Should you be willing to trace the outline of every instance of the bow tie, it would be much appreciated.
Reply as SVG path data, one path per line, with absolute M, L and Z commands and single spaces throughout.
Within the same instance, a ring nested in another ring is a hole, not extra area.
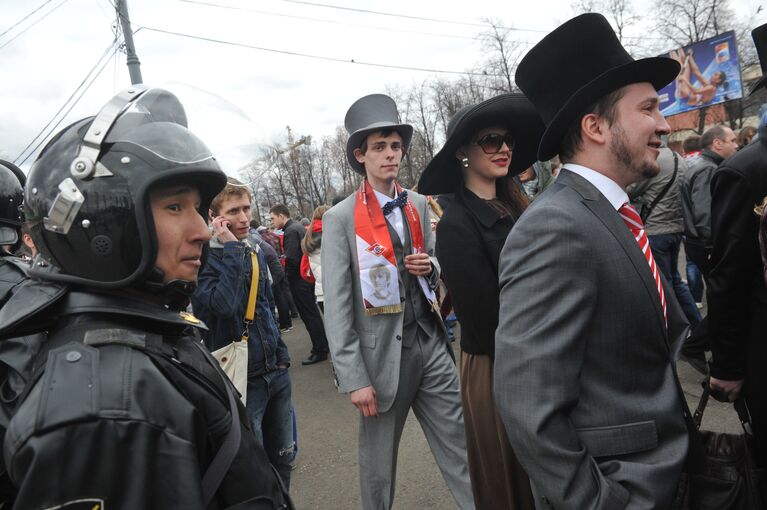
M 400 208 L 404 207 L 407 203 L 407 191 L 402 191 L 400 195 L 395 199 L 388 202 L 383 206 L 383 215 L 387 216 L 396 208 Z

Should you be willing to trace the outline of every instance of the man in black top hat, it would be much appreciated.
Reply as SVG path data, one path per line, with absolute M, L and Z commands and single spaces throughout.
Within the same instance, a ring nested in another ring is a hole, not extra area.
M 495 397 L 513 447 L 529 475 L 539 506 L 572 509 L 669 509 L 690 447 L 689 415 L 675 370 L 674 353 L 688 326 L 671 288 L 658 271 L 639 215 L 628 204 L 627 185 L 657 175 L 660 137 L 670 130 L 659 109 L 657 90 L 674 79 L 680 66 L 666 57 L 634 60 L 621 45 L 604 16 L 586 13 L 567 22 L 544 38 L 521 60 L 515 80 L 538 110 L 547 127 L 539 145 L 538 160 L 547 160 L 558 153 L 565 166 L 556 181 L 537 198 L 513 228 L 500 257 L 500 318 L 496 334 Z M 550 67 L 558 68 L 565 79 L 551 80 Z
M 713 356 L 711 363 L 711 388 L 725 393 L 732 402 L 742 393 L 748 405 L 756 438 L 757 460 L 762 466 L 767 466 L 767 378 L 764 367 L 767 356 L 767 344 L 764 340 L 767 329 L 767 288 L 763 277 L 758 240 L 759 218 L 752 210 L 767 196 L 767 130 L 764 126 L 759 129 L 758 141 L 747 146 L 729 158 L 723 161 L 713 176 L 711 186 L 711 227 L 712 247 L 709 262 L 710 273 L 708 282 L 709 332 Z M 752 35 L 759 55 L 764 76 L 752 87 L 751 94 L 767 85 L 767 24 L 753 30 Z

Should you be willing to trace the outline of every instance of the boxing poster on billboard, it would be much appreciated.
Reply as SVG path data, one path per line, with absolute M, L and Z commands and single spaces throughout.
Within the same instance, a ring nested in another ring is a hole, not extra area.
M 705 40 L 673 50 L 660 56 L 674 58 L 681 66 L 681 71 L 675 80 L 658 92 L 660 97 L 660 109 L 665 117 L 725 102 L 743 97 L 740 68 L 734 31 L 729 31 Z

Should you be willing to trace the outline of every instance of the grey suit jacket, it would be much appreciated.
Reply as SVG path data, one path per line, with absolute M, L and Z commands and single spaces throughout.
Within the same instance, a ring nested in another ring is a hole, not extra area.
M 366 316 L 361 291 L 354 222 L 355 193 L 327 211 L 323 217 L 323 235 L 321 256 L 322 268 L 322 284 L 325 298 L 324 313 L 324 322 L 330 350 L 339 384 L 339 392 L 346 393 L 372 385 L 376 391 L 378 411 L 385 412 L 391 407 L 398 388 L 404 313 L 378 315 L 370 317 Z M 408 196 L 420 215 L 424 239 L 424 248 L 431 258 L 434 269 L 430 278 L 432 289 L 438 284 L 439 266 L 434 254 L 434 237 L 431 230 L 427 203 L 424 196 L 409 191 Z M 438 331 L 443 342 L 449 347 L 449 342 L 443 326 Z M 435 311 L 438 324 L 443 324 Z
M 585 179 L 564 169 L 556 182 L 537 199 L 514 226 L 502 252 L 500 262 L 500 320 L 496 335 L 496 355 L 494 380 L 496 401 L 513 447 L 533 483 L 539 506 L 563 509 L 669 509 L 688 449 L 688 432 L 684 415 L 687 411 L 673 362 L 674 354 L 688 327 L 670 286 L 665 285 L 669 323 L 666 329 L 660 300 L 646 260 L 625 223 L 604 196 Z

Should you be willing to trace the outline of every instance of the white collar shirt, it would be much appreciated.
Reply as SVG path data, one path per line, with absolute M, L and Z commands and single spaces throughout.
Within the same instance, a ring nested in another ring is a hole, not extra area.
M 400 239 L 400 243 L 404 246 L 405 240 L 405 233 L 403 219 L 403 213 L 401 208 L 396 207 L 385 217 L 397 233 Z M 394 197 L 389 197 L 385 194 L 373 189 L 374 192 L 379 204 L 382 209 L 385 204 L 392 200 L 396 199 L 398 195 L 395 188 L 395 193 Z
M 579 165 L 571 163 L 566 163 L 562 167 L 584 178 L 597 188 L 600 193 L 607 199 L 616 211 L 624 204 L 630 201 L 626 192 L 614 181 L 608 177 L 592 169 Z

